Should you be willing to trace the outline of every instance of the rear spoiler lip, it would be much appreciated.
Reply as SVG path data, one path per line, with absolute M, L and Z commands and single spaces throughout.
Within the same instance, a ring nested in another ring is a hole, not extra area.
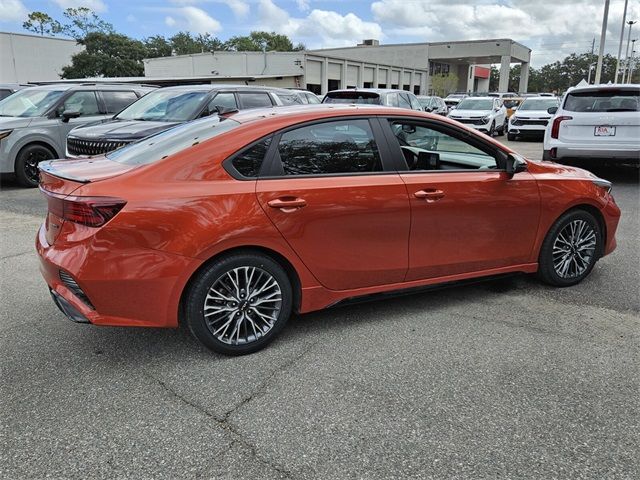
M 77 182 L 81 183 L 86 184 L 91 182 L 91 180 L 85 178 L 81 178 L 66 174 L 63 174 L 54 168 L 53 164 L 54 160 L 49 160 L 38 163 L 38 169 L 56 177 Z

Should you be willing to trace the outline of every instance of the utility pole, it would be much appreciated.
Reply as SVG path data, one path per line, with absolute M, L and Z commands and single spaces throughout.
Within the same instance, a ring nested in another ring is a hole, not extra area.
M 628 35 L 628 39 L 626 48 L 625 59 L 626 61 L 625 68 L 623 71 L 623 78 L 622 83 L 625 83 L 625 77 L 629 64 L 629 50 L 631 33 L 631 29 L 633 24 L 637 23 L 637 21 L 633 21 L 631 20 L 626 23 L 629 25 Z
M 604 10 L 603 17 L 601 35 L 600 39 L 599 52 L 595 77 L 594 84 L 600 84 L 604 51 L 606 36 L 608 17 L 609 8 L 610 0 L 605 0 Z
M 595 45 L 595 36 L 592 41 L 591 54 L 592 55 L 594 55 Z M 623 28 L 624 30 L 624 27 Z
M 624 10 L 623 15 L 622 22 L 620 39 L 618 52 L 616 65 L 615 78 L 614 83 L 618 84 L 618 78 L 620 67 L 621 54 L 623 41 L 624 32 L 626 20 L 626 16 L 628 3 L 628 0 L 625 0 Z

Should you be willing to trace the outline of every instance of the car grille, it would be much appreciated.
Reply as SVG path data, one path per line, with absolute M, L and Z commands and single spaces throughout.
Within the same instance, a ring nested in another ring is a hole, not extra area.
M 62 282 L 71 292 L 88 306 L 95 311 L 95 308 L 92 304 L 87 296 L 80 287 L 72 276 L 67 272 L 63 270 L 59 270 L 59 277 Z
M 485 123 L 481 118 L 473 119 L 454 119 L 464 124 L 483 125 L 485 125 L 486 121 Z
M 86 140 L 70 137 L 67 140 L 67 150 L 70 155 L 98 155 L 106 153 L 127 145 L 129 142 L 122 141 L 90 140 Z
M 513 121 L 511 125 L 517 126 L 530 125 L 545 126 L 549 123 L 547 119 L 535 119 L 517 118 L 519 119 Z

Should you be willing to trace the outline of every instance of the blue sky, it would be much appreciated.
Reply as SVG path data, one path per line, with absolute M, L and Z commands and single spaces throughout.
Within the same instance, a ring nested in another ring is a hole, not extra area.
M 508 37 L 525 44 L 533 50 L 532 64 L 538 66 L 556 60 L 569 53 L 589 51 L 593 37 L 599 39 L 603 0 L 474 0 L 184 0 L 0 0 L 0 30 L 19 32 L 28 12 L 36 10 L 43 11 L 55 18 L 62 19 L 62 11 L 68 7 L 88 6 L 114 25 L 117 31 L 136 38 L 143 38 L 157 34 L 169 36 L 183 29 L 195 33 L 208 32 L 224 40 L 235 35 L 243 35 L 252 30 L 267 30 L 287 34 L 296 42 L 302 42 L 311 48 L 353 45 L 365 38 L 378 38 L 383 43 L 438 41 Z M 617 53 L 624 0 L 612 0 L 606 52 Z M 640 2 L 631 1 L 629 18 L 640 20 Z

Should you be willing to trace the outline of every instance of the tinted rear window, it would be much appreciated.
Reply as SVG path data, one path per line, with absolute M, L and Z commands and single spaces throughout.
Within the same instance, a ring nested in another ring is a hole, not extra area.
M 220 120 L 219 116 L 213 116 L 187 123 L 148 137 L 107 154 L 108 159 L 130 165 L 139 165 L 151 163 L 165 158 L 230 130 L 240 125 L 237 121 L 229 119 Z
M 576 112 L 607 112 L 640 111 L 640 90 L 616 89 L 608 89 L 606 90 L 591 92 L 572 92 L 568 93 L 564 106 L 564 110 Z
M 355 103 L 360 104 L 380 104 L 380 96 L 378 93 L 368 92 L 362 92 L 354 90 L 353 92 L 329 92 L 324 99 L 322 103 L 330 103 L 351 104 Z

